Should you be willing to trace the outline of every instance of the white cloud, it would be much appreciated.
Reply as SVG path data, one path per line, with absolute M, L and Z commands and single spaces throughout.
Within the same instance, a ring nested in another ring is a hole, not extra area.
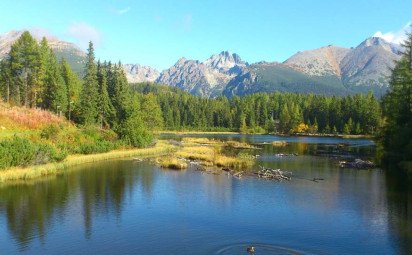
M 93 41 L 94 45 L 99 45 L 101 41 L 101 35 L 99 31 L 97 29 L 90 25 L 84 22 L 74 22 L 69 26 L 67 30 L 67 34 L 75 39 L 78 44 L 83 48 L 87 48 L 89 41 Z
M 405 39 L 406 41 L 406 34 L 407 32 L 411 32 L 411 28 L 412 22 L 408 22 L 404 27 L 397 31 L 392 31 L 384 33 L 380 32 L 382 31 L 378 31 L 372 36 L 377 37 L 379 37 L 385 39 L 386 41 L 398 44 L 402 43 Z
M 131 9 L 130 5 L 129 7 L 128 7 L 121 9 L 114 9 L 114 12 L 119 15 L 122 15 L 130 11 Z
M 190 32 L 192 30 L 193 24 L 193 18 L 191 14 L 186 14 L 181 20 L 179 26 L 186 32 Z

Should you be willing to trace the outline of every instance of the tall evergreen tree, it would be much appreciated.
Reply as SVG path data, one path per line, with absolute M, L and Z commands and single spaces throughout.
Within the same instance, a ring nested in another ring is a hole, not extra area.
M 44 65 L 45 72 L 41 75 L 43 79 L 42 84 L 44 84 L 43 93 L 43 99 L 41 105 L 45 108 L 60 114 L 61 113 L 65 114 L 67 111 L 68 102 L 67 97 L 67 88 L 64 80 L 62 76 L 61 70 L 56 58 L 53 52 L 47 45 L 47 41 L 45 39 L 41 41 L 45 43 L 44 47 L 49 50 L 43 54 L 45 54 L 44 59 L 42 65 Z
M 83 88 L 81 93 L 80 102 L 80 108 L 81 122 L 86 125 L 91 124 L 96 124 L 98 121 L 98 113 L 99 115 L 98 106 L 98 101 L 99 97 L 98 92 L 97 69 L 94 53 L 93 43 L 89 42 L 85 74 L 83 84 Z
M 12 46 L 9 54 L 10 68 L 11 74 L 13 77 L 11 96 L 11 102 L 17 104 L 17 105 L 34 106 L 35 102 L 35 94 L 38 88 L 36 76 L 39 64 L 39 54 L 38 45 L 36 41 L 29 32 L 25 31 L 17 41 Z
M 404 160 L 412 160 L 412 34 L 408 34 L 407 40 L 403 43 L 404 50 L 402 57 L 396 64 L 391 77 L 389 91 L 383 101 L 383 108 L 386 121 L 383 140 L 383 144 L 386 151 L 386 155 L 389 160 L 399 161 Z
M 71 67 L 68 62 L 64 59 L 62 59 L 61 64 L 61 69 L 62 77 L 64 81 L 67 90 L 66 95 L 67 93 L 67 117 L 70 121 L 72 119 L 73 111 L 78 117 L 78 107 L 80 98 L 81 86 L 81 82 L 78 77 L 73 71 Z
M 108 92 L 107 76 L 106 65 L 102 65 L 99 60 L 97 67 L 97 76 L 99 88 L 98 89 L 99 98 L 98 102 L 99 118 L 99 122 L 102 128 L 104 127 L 108 127 L 110 126 L 110 122 L 113 122 L 115 113 L 115 110 L 113 106 L 110 98 Z

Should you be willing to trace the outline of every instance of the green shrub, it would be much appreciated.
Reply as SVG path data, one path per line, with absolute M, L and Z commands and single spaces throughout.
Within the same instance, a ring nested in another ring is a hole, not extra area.
M 38 144 L 26 139 L 15 136 L 13 138 L 4 140 L 0 142 L 0 169 L 3 169 L 11 167 L 22 166 L 22 167 L 30 165 L 42 164 L 50 162 L 60 161 L 64 159 L 67 155 L 65 152 L 57 150 L 56 148 L 51 145 L 47 144 Z
M 56 138 L 59 134 L 61 129 L 58 125 L 54 124 L 51 124 L 42 129 L 40 134 L 41 138 L 46 139 L 52 139 Z
M 153 134 L 147 130 L 144 126 L 142 119 L 137 115 L 133 115 L 128 118 L 123 122 L 119 131 L 121 139 L 129 145 L 136 147 L 143 147 L 147 146 L 153 142 Z
M 110 151 L 115 149 L 118 148 L 117 143 L 115 142 L 106 141 L 102 140 L 98 140 L 97 142 L 91 143 L 81 144 L 79 147 L 80 152 L 81 154 L 85 154 L 102 153 Z

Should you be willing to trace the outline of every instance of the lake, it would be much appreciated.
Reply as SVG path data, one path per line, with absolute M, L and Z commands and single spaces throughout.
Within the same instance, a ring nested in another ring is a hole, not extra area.
M 9 184 L 0 186 L 0 254 L 223 254 L 247 254 L 246 247 L 252 244 L 256 249 L 256 254 L 412 254 L 412 190 L 409 180 L 391 175 L 381 169 L 363 170 L 339 168 L 336 152 L 339 144 L 345 148 L 338 152 L 348 158 L 374 159 L 376 153 L 374 143 L 369 140 L 307 137 L 281 137 L 266 135 L 193 135 L 202 137 L 248 141 L 260 147 L 248 153 L 260 156 L 256 165 L 280 169 L 293 172 L 292 181 L 276 182 L 247 177 L 237 179 L 224 173 L 215 175 L 193 170 L 177 171 L 161 169 L 149 162 L 138 162 L 132 159 L 115 160 L 83 165 L 64 174 L 34 181 Z M 285 147 L 273 147 L 270 143 L 276 140 L 284 140 L 290 143 Z M 296 153 L 297 156 L 278 157 L 277 153 Z M 161 138 L 181 139 L 181 136 L 166 135 Z M 312 178 L 324 178 L 316 183 Z

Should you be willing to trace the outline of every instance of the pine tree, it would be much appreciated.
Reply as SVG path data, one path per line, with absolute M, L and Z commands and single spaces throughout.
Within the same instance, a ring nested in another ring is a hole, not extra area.
M 402 55 L 402 57 L 396 64 L 391 76 L 389 91 L 383 101 L 384 116 L 387 118 L 382 140 L 386 153 L 387 159 L 395 161 L 408 160 L 412 160 L 412 34 L 408 34 L 407 40 L 404 42 L 403 46 L 405 50 Z
M 11 92 L 11 101 L 17 105 L 34 106 L 35 100 L 35 93 L 38 89 L 36 83 L 38 80 L 36 76 L 37 69 L 39 64 L 38 59 L 39 54 L 38 45 L 35 39 L 31 36 L 29 32 L 25 31 L 21 36 L 11 47 L 9 57 L 11 74 L 13 77 Z
M 73 111 L 77 117 L 79 115 L 78 111 L 78 107 L 80 98 L 81 87 L 81 83 L 77 75 L 77 74 L 74 73 L 69 64 L 65 59 L 62 59 L 61 64 L 61 71 L 64 82 L 67 89 L 66 96 L 67 94 L 67 116 L 68 120 L 72 120 Z
M 60 114 L 61 113 L 66 113 L 68 105 L 67 94 L 67 88 L 61 73 L 60 67 L 54 54 L 52 50 L 49 47 L 48 51 L 44 57 L 45 73 L 42 75 L 44 87 L 43 89 L 43 99 L 41 105 L 45 108 Z M 48 48 L 47 43 L 44 38 L 45 43 L 44 47 Z
M 97 76 L 99 88 L 98 92 L 99 94 L 98 108 L 99 112 L 99 121 L 102 128 L 104 127 L 108 127 L 110 126 L 109 122 L 113 122 L 115 114 L 115 110 L 113 106 L 110 98 L 108 93 L 107 74 L 106 70 L 106 66 L 102 66 L 99 60 L 97 67 Z
M 80 102 L 80 106 L 81 122 L 87 125 L 92 124 L 96 124 L 98 121 L 98 104 L 97 100 L 99 99 L 98 92 L 97 72 L 97 68 L 95 62 L 93 43 L 89 41 L 89 45 L 87 57 L 86 70 L 83 83 L 83 88 L 81 93 Z
M 143 100 L 141 106 L 142 118 L 144 122 L 146 127 L 150 130 L 161 130 L 163 127 L 163 121 L 162 112 L 160 106 L 157 101 L 155 96 L 153 93 L 149 93 L 143 97 Z M 176 114 L 177 110 L 179 109 L 176 109 L 174 119 L 180 118 L 180 114 Z M 180 121 L 176 121 L 176 122 L 180 124 Z

